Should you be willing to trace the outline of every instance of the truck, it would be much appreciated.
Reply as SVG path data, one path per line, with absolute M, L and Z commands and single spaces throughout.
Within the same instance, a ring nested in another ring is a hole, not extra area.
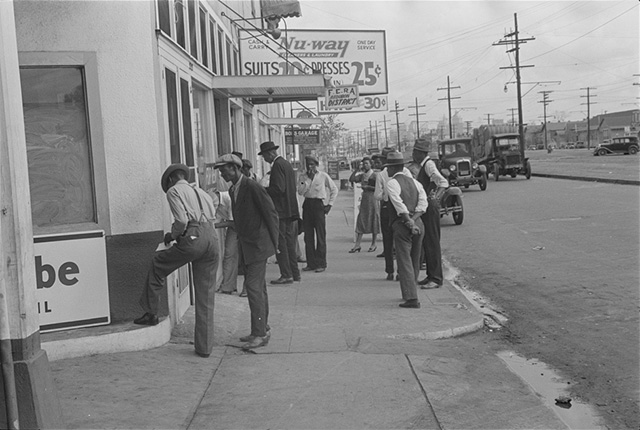
M 471 148 L 471 138 L 457 138 L 441 141 L 438 145 L 438 154 L 440 163 L 439 167 L 442 173 L 452 186 L 469 188 L 470 185 L 478 185 L 483 192 L 487 186 L 487 172 L 486 167 L 477 163 L 473 155 Z
M 514 179 L 518 174 L 524 175 L 529 180 L 531 176 L 531 166 L 529 160 L 525 157 L 524 144 L 520 137 L 517 127 L 504 125 L 483 125 L 473 130 L 471 144 L 474 158 L 479 165 L 484 165 L 488 172 L 492 172 L 494 181 L 499 181 L 500 176 L 510 175 Z

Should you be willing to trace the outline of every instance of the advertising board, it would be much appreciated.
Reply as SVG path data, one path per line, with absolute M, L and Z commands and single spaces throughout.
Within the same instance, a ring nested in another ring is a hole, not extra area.
M 34 247 L 36 278 L 36 293 L 41 332 L 109 324 L 110 318 L 105 237 L 103 231 L 88 232 L 56 235 L 34 236 Z
M 241 73 L 246 76 L 265 76 L 310 74 L 315 70 L 330 78 L 333 86 L 358 85 L 360 95 L 388 94 L 388 83 L 386 53 L 386 36 L 384 30 L 288 30 L 282 33 L 282 37 L 276 40 L 255 30 L 242 29 L 240 39 Z
M 285 131 L 285 144 L 297 144 L 302 145 L 315 146 L 320 143 L 320 129 L 314 129 L 298 128 L 294 129 L 287 128 Z
M 388 111 L 388 99 L 386 95 L 379 95 L 375 96 L 363 96 L 359 97 L 358 106 L 354 107 L 341 107 L 333 109 L 327 109 L 326 103 L 324 99 L 320 98 L 317 99 L 317 107 L 319 115 L 328 114 L 359 113 L 384 111 Z
M 327 88 L 326 90 L 325 103 L 326 109 L 331 110 L 351 108 L 359 107 L 359 94 L 357 85 L 346 85 L 344 86 Z

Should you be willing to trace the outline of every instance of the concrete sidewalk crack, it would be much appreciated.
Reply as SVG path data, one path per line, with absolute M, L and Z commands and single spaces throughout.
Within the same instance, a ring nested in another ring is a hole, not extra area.
M 410 369 L 414 377 L 422 392 L 429 409 L 438 427 L 437 428 L 438 430 L 442 430 L 442 427 L 436 415 L 432 405 L 427 395 L 427 393 L 417 374 L 409 357 L 406 353 L 404 355 L 407 361 Z

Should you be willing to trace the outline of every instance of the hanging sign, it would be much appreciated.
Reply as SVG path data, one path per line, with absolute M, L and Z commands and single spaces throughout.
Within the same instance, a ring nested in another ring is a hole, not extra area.
M 344 109 L 358 107 L 359 103 L 359 94 L 357 85 L 347 85 L 343 86 L 326 88 L 325 103 L 327 110 L 331 110 Z
M 37 305 L 41 332 L 109 324 L 110 318 L 105 238 L 104 231 L 87 232 L 34 237 L 34 245 Z
M 359 97 L 358 106 L 346 108 L 328 109 L 326 101 L 321 98 L 317 98 L 317 107 L 319 115 L 328 114 L 359 113 L 382 111 L 388 111 L 388 100 L 386 95 L 379 95 L 377 96 L 363 96 Z
M 310 145 L 314 146 L 320 143 L 320 129 L 309 129 L 297 128 L 293 129 L 287 128 L 285 131 L 285 144 L 291 144 Z
M 330 78 L 333 86 L 357 85 L 361 95 L 388 94 L 388 85 L 386 51 L 386 38 L 384 30 L 285 30 L 279 39 L 275 40 L 261 31 L 241 29 L 240 45 L 241 73 L 246 76 L 262 76 L 311 74 L 314 70 Z

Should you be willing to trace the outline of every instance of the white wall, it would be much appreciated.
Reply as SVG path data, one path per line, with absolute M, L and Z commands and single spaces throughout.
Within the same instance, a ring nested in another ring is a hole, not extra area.
M 163 228 L 163 212 L 166 206 L 160 184 L 160 176 L 165 167 L 165 161 L 161 159 L 166 149 L 159 149 L 161 139 L 158 110 L 162 108 L 157 84 L 160 80 L 156 65 L 157 51 L 154 32 L 155 14 L 154 1 L 76 1 L 45 0 L 41 1 L 15 1 L 15 8 L 18 48 L 19 52 L 34 52 L 81 51 L 96 52 L 101 116 L 100 121 L 103 134 L 104 150 L 95 152 L 105 154 L 106 178 L 97 177 L 96 181 L 106 180 L 108 187 L 108 210 L 112 235 L 158 230 Z

